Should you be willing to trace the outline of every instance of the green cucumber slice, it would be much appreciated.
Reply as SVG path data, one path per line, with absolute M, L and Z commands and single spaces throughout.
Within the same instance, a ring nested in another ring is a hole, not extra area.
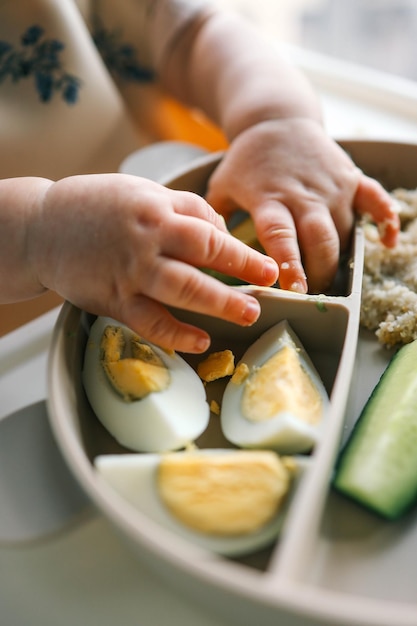
M 396 519 L 406 512 L 417 499 L 417 340 L 400 348 L 391 360 L 363 409 L 346 444 L 340 454 L 336 464 L 333 486 L 340 492 L 388 519 Z

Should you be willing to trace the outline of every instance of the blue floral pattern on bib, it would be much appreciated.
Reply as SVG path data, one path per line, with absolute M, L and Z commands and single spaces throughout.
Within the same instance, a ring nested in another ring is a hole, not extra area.
M 55 94 L 60 94 L 62 99 L 71 106 L 78 101 L 80 89 L 82 85 L 81 79 L 65 70 L 61 57 L 61 53 L 66 46 L 63 42 L 55 38 L 47 38 L 43 28 L 38 25 L 32 25 L 21 36 L 19 47 L 0 39 L 0 84 L 9 79 L 14 83 L 27 79 L 32 78 L 41 103 L 49 103 Z M 131 81 L 142 82 L 149 82 L 154 80 L 155 76 L 153 70 L 140 64 L 134 47 L 124 42 L 122 37 L 118 33 L 106 29 L 97 18 L 92 35 L 94 42 L 108 69 L 115 78 Z
M 70 105 L 77 102 L 82 81 L 77 77 L 65 71 L 60 55 L 65 46 L 63 42 L 52 38 L 46 38 L 42 27 L 34 24 L 22 34 L 20 47 L 15 47 L 6 41 L 0 40 L 0 84 L 9 78 L 14 83 L 24 79 L 33 78 L 34 84 L 40 100 L 45 103 L 49 102 L 55 93 L 59 93 L 64 101 Z
M 112 31 L 106 28 L 101 22 L 98 16 L 95 16 L 92 35 L 95 44 L 103 60 L 111 74 L 116 78 L 129 81 L 140 82 L 150 82 L 154 80 L 155 76 L 153 70 L 141 64 L 137 57 L 137 51 L 132 45 L 125 43 L 121 34 L 117 31 Z

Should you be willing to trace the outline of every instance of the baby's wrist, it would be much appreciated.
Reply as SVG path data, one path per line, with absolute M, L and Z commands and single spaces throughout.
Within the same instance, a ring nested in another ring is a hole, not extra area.
M 229 141 L 232 141 L 242 134 L 247 131 L 252 131 L 259 127 L 260 129 L 265 128 L 269 125 L 273 128 L 285 128 L 289 126 L 293 127 L 295 130 L 298 126 L 302 129 L 304 127 L 318 128 L 322 131 L 325 131 L 321 120 L 310 116 L 285 116 L 273 115 L 272 112 L 269 116 L 268 114 L 249 117 L 235 126 L 232 133 L 228 134 Z
M 44 267 L 49 264 L 48 257 L 48 251 L 51 247 L 49 239 L 50 237 L 48 220 L 45 214 L 45 205 L 46 197 L 50 188 L 54 185 L 53 181 L 42 178 L 27 179 L 28 189 L 27 190 L 33 200 L 27 207 L 26 220 L 27 218 L 26 239 L 27 243 L 26 250 L 26 265 L 30 273 L 34 288 L 40 293 L 47 290 L 42 277 Z
M 323 125 L 317 120 L 306 117 L 286 117 L 284 118 L 272 118 L 260 120 L 245 128 L 230 141 L 232 143 L 240 138 L 245 136 L 250 137 L 256 137 L 259 139 L 263 136 L 265 141 L 279 141 L 279 137 L 288 137 L 289 133 L 295 140 L 297 136 L 321 136 L 325 131 Z

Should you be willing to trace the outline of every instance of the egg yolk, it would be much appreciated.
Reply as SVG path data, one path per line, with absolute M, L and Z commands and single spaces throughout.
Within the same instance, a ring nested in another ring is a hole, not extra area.
M 206 382 L 210 382 L 233 374 L 234 370 L 234 356 L 231 350 L 226 349 L 222 351 L 212 353 L 203 361 L 198 364 L 197 368 L 197 372 L 201 379 Z
M 127 346 L 122 328 L 108 325 L 104 330 L 101 342 L 101 362 L 107 376 L 114 389 L 127 401 L 140 400 L 150 393 L 165 390 L 170 383 L 170 372 L 151 346 L 140 341 L 139 337 L 133 335 Z M 124 356 L 127 351 L 130 356 Z
M 315 385 L 301 364 L 297 351 L 289 346 L 285 346 L 272 356 L 260 367 L 256 369 L 246 381 L 243 393 L 241 406 L 242 412 L 246 419 L 255 422 L 265 421 L 272 418 L 281 412 L 288 412 L 307 423 L 314 424 L 320 420 L 322 415 L 322 399 Z
M 238 385 L 242 384 L 248 377 L 250 373 L 249 367 L 248 367 L 246 363 L 242 362 L 236 368 L 231 379 L 231 383 Z
M 234 451 L 230 453 L 207 455 L 198 455 L 193 453 L 164 455 L 159 465 L 157 478 L 159 495 L 166 506 L 177 519 L 194 530 L 210 534 L 227 536 L 248 534 L 257 531 L 270 521 L 276 515 L 288 492 L 294 467 L 287 464 L 271 451 Z

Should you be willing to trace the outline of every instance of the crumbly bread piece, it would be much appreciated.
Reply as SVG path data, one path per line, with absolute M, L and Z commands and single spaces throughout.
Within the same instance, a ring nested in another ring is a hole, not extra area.
M 379 241 L 377 226 L 364 220 L 365 246 L 365 256 L 361 311 L 361 326 L 374 331 L 379 341 L 388 348 L 408 343 L 417 338 L 417 190 L 409 190 L 398 188 L 391 193 L 392 197 L 396 201 L 401 222 L 401 229 L 397 246 L 392 249 L 385 248 Z

